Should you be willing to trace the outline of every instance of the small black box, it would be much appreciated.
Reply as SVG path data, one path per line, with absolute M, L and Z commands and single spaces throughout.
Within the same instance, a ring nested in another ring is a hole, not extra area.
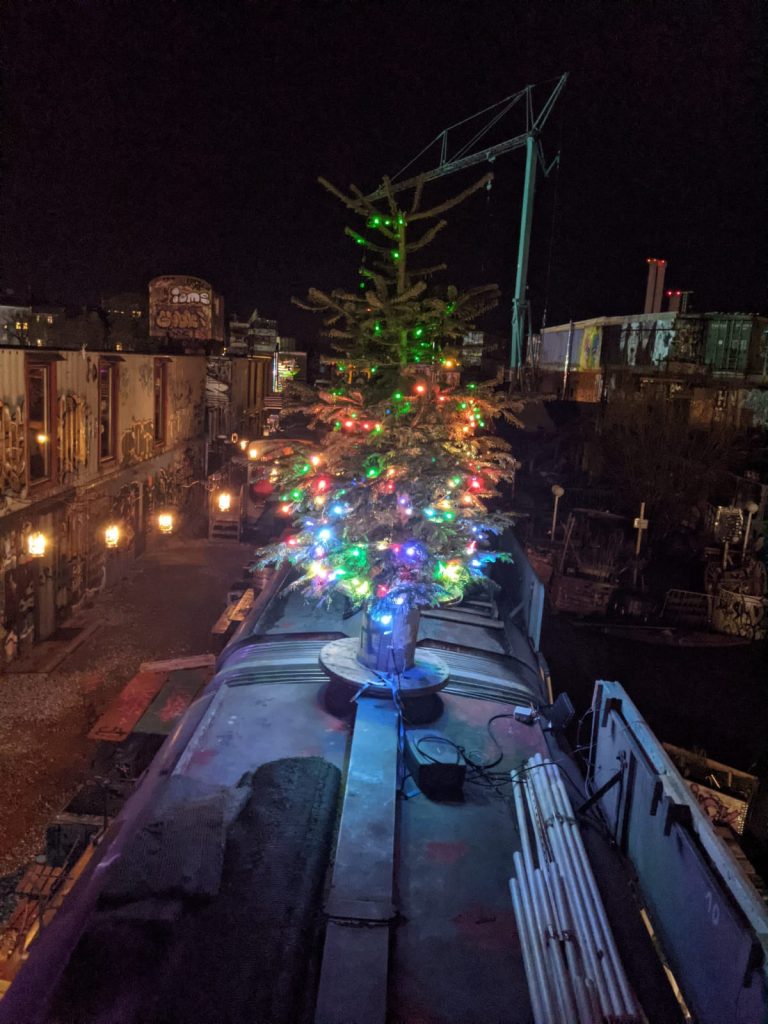
M 464 782 L 466 773 L 466 764 L 456 747 L 441 734 L 432 730 L 411 730 L 406 731 L 404 739 L 404 753 L 406 765 L 416 785 L 428 798 L 437 801 L 458 801 L 462 799 Z

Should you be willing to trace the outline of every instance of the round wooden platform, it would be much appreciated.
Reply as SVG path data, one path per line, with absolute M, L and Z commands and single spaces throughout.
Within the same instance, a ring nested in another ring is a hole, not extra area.
M 365 693 L 377 697 L 391 697 L 392 690 L 388 675 L 375 671 L 357 660 L 357 654 L 360 644 L 359 638 L 354 637 L 331 641 L 321 649 L 319 656 L 320 666 L 333 682 L 345 684 L 357 691 L 365 686 Z M 409 699 L 433 693 L 443 688 L 449 680 L 449 667 L 438 654 L 430 650 L 416 649 L 415 665 L 400 675 L 398 690 L 403 697 Z

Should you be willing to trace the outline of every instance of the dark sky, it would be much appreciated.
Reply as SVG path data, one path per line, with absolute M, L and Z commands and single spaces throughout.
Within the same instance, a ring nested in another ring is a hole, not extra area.
M 277 317 L 281 331 L 311 341 L 318 324 L 288 301 L 309 288 L 355 285 L 359 252 L 341 233 L 354 219 L 315 183 L 318 175 L 371 190 L 385 173 L 395 173 L 441 130 L 529 84 L 570 71 L 570 79 L 544 133 L 546 153 L 563 152 L 560 172 L 538 182 L 530 267 L 530 294 L 535 327 L 546 303 L 549 322 L 642 309 L 646 255 L 669 260 L 667 286 L 693 289 L 695 309 L 766 311 L 764 36 L 760 3 L 743 0 L 648 2 L 461 2 L 279 2 L 236 0 L 7 0 L 2 25 L 4 147 L 0 288 L 70 302 L 97 302 L 103 293 L 141 289 L 158 273 L 198 274 L 224 294 L 228 310 Z M 451 215 L 440 254 L 450 263 L 447 279 L 466 286 L 494 280 L 503 287 L 503 304 L 484 326 L 508 331 L 524 158 L 518 151 L 496 161 L 494 186 Z M 474 179 L 470 170 L 435 185 L 436 198 L 461 189 Z M 520 133 L 522 122 L 511 115 L 493 141 Z M 428 170 L 438 157 L 434 151 L 419 166 Z

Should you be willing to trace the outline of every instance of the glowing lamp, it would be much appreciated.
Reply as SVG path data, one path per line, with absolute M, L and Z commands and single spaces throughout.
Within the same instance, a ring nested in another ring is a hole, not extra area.
M 36 437 L 37 444 L 44 444 L 48 443 L 49 439 L 48 435 L 44 433 L 38 433 Z
M 218 494 L 217 500 L 217 504 L 219 511 L 224 512 L 229 511 L 231 507 L 232 497 L 229 492 L 222 492 Z
M 249 442 L 247 439 L 241 439 L 239 442 L 240 449 L 244 451 L 248 448 Z
M 174 526 L 174 518 L 172 514 L 168 512 L 160 513 L 157 518 L 158 527 L 161 533 L 166 534 L 166 535 L 172 533 Z
M 248 458 L 251 460 L 255 460 L 259 458 L 258 450 L 254 448 L 248 449 Z
M 426 386 L 423 384 L 417 384 L 414 389 L 417 394 L 422 395 L 426 392 Z
M 116 524 L 109 524 L 105 529 L 104 533 L 105 537 L 106 548 L 113 549 L 118 547 L 120 536 L 120 527 Z
M 288 503 L 283 503 L 280 507 L 281 513 L 286 514 L 290 514 L 292 506 Z
M 310 462 L 313 467 L 317 467 L 322 461 L 321 457 L 317 455 L 312 455 L 310 458 Z
M 28 554 L 32 557 L 41 557 L 45 555 L 47 544 L 47 539 L 43 533 L 39 532 L 34 532 L 29 535 L 27 543 Z

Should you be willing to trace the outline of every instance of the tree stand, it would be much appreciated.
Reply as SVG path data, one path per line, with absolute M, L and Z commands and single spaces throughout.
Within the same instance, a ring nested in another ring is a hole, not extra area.
M 392 697 L 394 691 L 406 701 L 436 692 L 446 685 L 450 671 L 444 660 L 434 651 L 416 647 L 420 614 L 417 609 L 394 609 L 390 614 L 372 616 L 368 611 L 364 613 L 360 636 L 332 641 L 321 649 L 319 657 L 320 666 L 329 677 L 337 697 L 340 687 L 348 692 L 350 701 L 358 694 L 379 697 Z

